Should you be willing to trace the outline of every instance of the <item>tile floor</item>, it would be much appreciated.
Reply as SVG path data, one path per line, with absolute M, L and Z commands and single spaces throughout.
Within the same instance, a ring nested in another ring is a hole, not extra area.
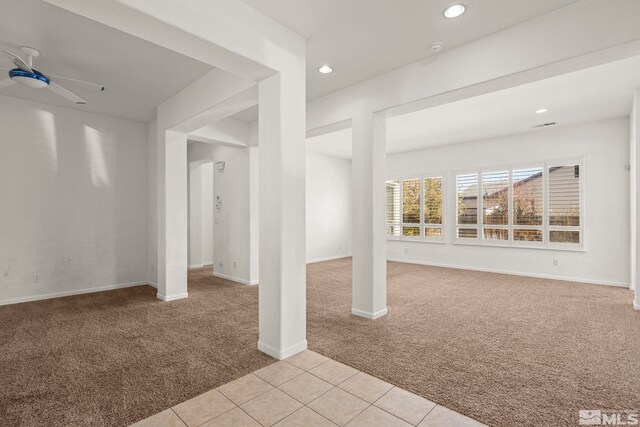
M 133 425 L 137 427 L 207 427 L 314 426 L 362 426 L 477 427 L 483 424 L 367 374 L 314 352 L 308 350 L 283 361 L 278 362 L 152 416 Z

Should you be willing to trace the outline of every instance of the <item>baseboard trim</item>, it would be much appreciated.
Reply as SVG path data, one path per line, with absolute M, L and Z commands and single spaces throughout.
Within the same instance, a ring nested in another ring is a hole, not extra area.
M 255 280 L 253 281 L 249 281 L 231 276 L 226 275 L 213 271 L 213 276 L 223 279 L 228 280 L 245 285 L 257 285 L 259 281 Z
M 147 281 L 146 284 L 148 284 L 148 285 L 153 287 L 157 289 L 158 287 L 157 283 L 151 281 Z
M 186 298 L 188 297 L 188 293 L 185 292 L 185 293 L 169 295 L 163 295 L 159 293 L 157 293 L 157 298 L 163 301 L 167 302 Z
M 51 299 L 84 294 L 107 291 L 121 289 L 138 286 L 150 285 L 150 282 L 146 281 L 141 281 L 137 282 L 133 282 L 111 285 L 67 291 L 57 292 L 10 299 L 0 300 L 0 305 L 8 305 L 43 300 Z
M 213 266 L 213 261 L 207 261 L 209 262 L 205 262 L 197 264 L 189 265 L 188 268 L 190 269 L 201 268 L 211 266 Z
M 346 255 L 341 255 L 328 257 L 315 259 L 306 261 L 306 264 L 310 264 L 328 261 L 340 259 L 349 258 L 353 255 L 350 254 L 344 254 Z
M 523 272 L 475 267 L 457 265 L 449 264 L 433 263 L 421 261 L 402 260 L 402 259 L 389 258 L 388 261 L 401 263 L 423 265 L 437 267 L 457 269 L 492 273 L 539 278 L 565 281 L 589 284 L 602 285 L 618 287 L 629 289 L 630 285 L 629 283 L 610 281 L 605 281 L 571 277 L 551 275 Z
M 361 310 L 353 308 L 352 309 L 352 314 L 361 317 L 366 318 L 372 320 L 374 320 L 386 315 L 388 312 L 387 308 L 378 311 L 374 313 L 368 312 Z
M 640 312 L 640 303 L 635 301 L 634 302 L 634 308 L 635 310 L 639 310 Z
M 307 349 L 307 343 L 306 339 L 299 343 L 289 347 L 282 350 L 279 350 L 263 342 L 258 341 L 258 349 L 262 352 L 267 354 L 279 360 L 283 360 Z

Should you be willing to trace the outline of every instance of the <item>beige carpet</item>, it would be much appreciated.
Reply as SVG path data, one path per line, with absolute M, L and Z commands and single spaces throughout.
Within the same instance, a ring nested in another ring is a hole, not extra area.
M 211 276 L 211 269 L 190 272 L 188 299 L 164 303 L 156 298 L 156 290 L 148 286 L 0 307 L 0 426 L 126 426 L 276 361 L 255 349 L 258 338 L 258 309 L 257 288 L 234 284 Z
M 351 260 L 345 259 L 308 266 L 308 339 L 310 348 L 408 389 L 441 404 L 495 426 L 576 426 L 578 409 L 640 409 L 640 314 L 631 308 L 631 291 L 618 288 L 393 263 L 389 263 L 389 315 L 373 322 L 350 315 Z M 103 425 L 124 426 L 271 363 L 273 359 L 255 350 L 257 339 L 257 287 L 240 286 L 211 276 L 207 269 L 190 273 L 189 299 L 164 304 L 155 298 L 155 288 L 143 287 L 0 307 L 0 426 L 84 426 Z
M 632 308 L 632 292 L 621 288 L 395 263 L 388 263 L 388 316 L 374 321 L 360 319 L 350 315 L 351 288 L 351 260 L 346 259 L 308 266 L 308 341 L 311 349 L 408 389 L 436 402 L 491 425 L 504 426 L 577 426 L 579 409 L 622 409 L 640 411 L 640 313 Z

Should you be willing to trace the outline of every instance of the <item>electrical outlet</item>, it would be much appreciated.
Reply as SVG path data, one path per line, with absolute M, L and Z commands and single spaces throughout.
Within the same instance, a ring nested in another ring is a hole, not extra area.
M 33 283 L 39 283 L 40 281 L 39 275 L 37 274 L 33 276 Z
M 233 267 L 236 268 L 237 266 L 237 262 L 235 259 L 233 262 Z
M 404 251 L 405 254 L 409 253 L 408 252 L 408 248 L 405 248 Z
M 218 263 L 219 267 L 220 267 L 222 268 L 224 264 L 223 261 L 224 260 L 220 260 Z
M 559 266 L 559 260 L 557 259 L 553 259 L 553 266 Z

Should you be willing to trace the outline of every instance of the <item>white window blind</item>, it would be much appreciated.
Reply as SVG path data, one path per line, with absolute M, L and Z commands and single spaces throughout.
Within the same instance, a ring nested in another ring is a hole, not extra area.
M 517 169 L 513 170 L 513 183 L 512 187 L 513 195 L 513 210 L 514 240 L 521 242 L 543 242 L 543 167 L 533 167 L 531 168 Z
M 456 236 L 460 239 L 474 239 L 478 238 L 478 174 L 467 174 L 456 176 L 457 208 Z
M 549 229 L 549 240 L 551 243 L 566 244 L 579 244 L 581 241 L 581 231 L 580 233 L 581 220 L 580 197 L 581 199 L 580 182 L 580 175 L 581 169 L 579 164 L 548 166 L 548 207 Z
M 400 236 L 400 181 L 386 181 L 386 221 L 387 235 L 392 236 Z
M 442 241 L 444 237 L 443 222 L 443 205 L 444 181 L 442 176 L 421 175 L 418 176 L 386 181 L 386 231 L 388 237 L 415 240 Z
M 424 237 L 428 239 L 441 239 L 443 236 L 442 222 L 443 208 L 443 177 L 425 177 L 423 181 L 424 219 Z
M 457 199 L 456 220 L 456 242 L 462 243 L 567 249 L 583 249 L 584 227 L 582 214 L 583 204 L 583 171 L 582 160 L 573 162 L 549 162 L 517 167 L 477 171 L 473 173 L 467 172 L 456 175 L 456 195 Z
M 486 172 L 482 173 L 482 223 L 483 227 L 482 238 L 488 240 L 505 241 L 509 240 L 509 171 L 498 171 L 494 172 Z
M 421 198 L 420 179 L 418 178 L 402 180 L 402 223 L 403 221 L 402 232 L 403 236 L 420 236 L 421 208 Z

